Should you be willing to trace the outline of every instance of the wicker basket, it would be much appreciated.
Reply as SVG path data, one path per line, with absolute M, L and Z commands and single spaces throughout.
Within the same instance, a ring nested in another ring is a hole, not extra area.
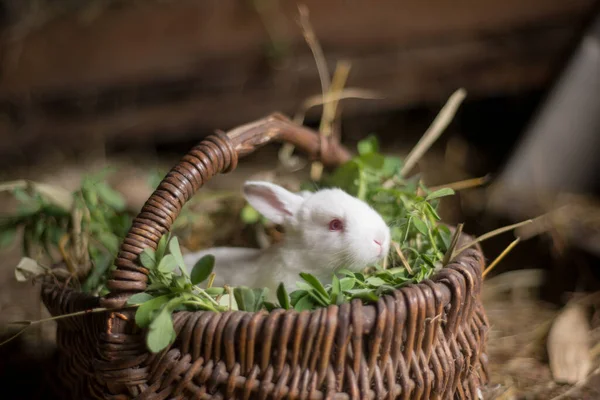
M 488 378 L 485 348 L 488 323 L 479 295 L 482 282 L 483 256 L 479 248 L 464 251 L 430 280 L 403 288 L 367 307 L 359 301 L 309 312 L 275 310 L 271 313 L 225 312 L 178 312 L 173 316 L 177 339 L 172 346 L 157 354 L 150 354 L 145 346 L 144 333 L 135 326 L 132 310 L 115 309 L 124 305 L 128 297 L 146 288 L 147 270 L 138 264 L 137 257 L 145 247 L 155 248 L 162 234 L 167 232 L 185 202 L 214 174 L 232 171 L 241 157 L 274 140 L 287 141 L 328 165 L 335 165 L 348 159 L 348 153 L 333 142 L 322 142 L 316 132 L 294 125 L 281 115 L 274 115 L 227 132 L 209 136 L 187 154 L 166 176 L 139 213 L 121 247 L 109 285 L 112 293 L 104 298 L 90 297 L 47 280 L 42 287 L 43 301 L 54 316 L 99 307 L 108 307 L 107 311 L 59 320 L 57 338 L 60 357 L 56 370 L 65 389 L 64 398 L 133 399 L 284 399 L 478 399 L 481 386 Z

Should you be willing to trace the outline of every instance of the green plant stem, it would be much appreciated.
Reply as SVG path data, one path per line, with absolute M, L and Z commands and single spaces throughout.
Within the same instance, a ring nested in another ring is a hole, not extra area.
M 406 242 L 408 238 L 408 234 L 410 229 L 410 225 L 412 221 L 412 217 L 411 215 L 408 219 L 406 227 L 406 229 L 402 244 L 404 244 Z
M 182 303 L 182 304 L 187 305 L 196 306 L 200 307 L 204 309 L 208 309 L 210 311 L 218 312 L 222 310 L 215 308 L 210 305 L 209 304 L 197 301 L 190 300 Z
M 427 226 L 428 236 L 430 240 L 431 245 L 436 255 L 436 257 L 439 252 L 439 251 L 436 244 L 432 234 L 432 228 L 428 219 L 426 215 L 425 217 L 426 225 Z
M 200 296 L 201 295 L 210 301 L 214 305 L 218 307 L 220 306 L 218 302 L 215 300 L 202 289 L 196 286 L 194 286 L 194 288 L 197 292 Z

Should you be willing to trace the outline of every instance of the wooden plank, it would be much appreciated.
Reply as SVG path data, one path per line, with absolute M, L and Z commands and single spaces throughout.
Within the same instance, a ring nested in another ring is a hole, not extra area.
M 123 140 L 174 140 L 192 135 L 200 136 L 215 128 L 226 129 L 276 110 L 293 113 L 305 97 L 319 93 L 320 87 L 314 61 L 293 21 L 295 2 L 283 2 L 277 35 L 287 40 L 290 52 L 277 68 L 267 63 L 263 46 L 268 40 L 265 29 L 255 11 L 241 6 L 243 2 L 223 0 L 199 2 L 182 1 L 134 6 L 105 11 L 91 22 L 83 23 L 73 15 L 54 20 L 22 39 L 4 43 L 3 73 L 0 79 L 0 105 L 5 115 L 0 124 L 0 155 L 49 140 L 71 146 L 85 145 L 89 138 L 101 136 Z M 313 1 L 305 1 L 311 11 L 311 20 L 322 43 L 331 69 L 340 57 L 353 62 L 348 84 L 378 91 L 386 98 L 381 101 L 349 101 L 343 104 L 345 114 L 431 102 L 442 103 L 456 87 L 465 86 L 471 97 L 526 90 L 546 84 L 594 1 L 533 0 L 527 3 L 515 0 L 483 2 L 432 0 L 427 2 L 379 0 L 376 8 L 368 1 Z
M 4 70 L 0 82 L 0 93 L 21 94 L 32 91 L 109 85 L 152 79 L 159 75 L 189 75 L 200 68 L 216 70 L 219 76 L 229 73 L 238 77 L 230 85 L 243 84 L 249 77 L 253 66 L 269 39 L 257 12 L 238 0 L 214 0 L 210 1 L 181 1 L 136 3 L 100 13 L 95 19 L 85 22 L 80 15 L 70 15 L 54 20 L 20 40 L 5 44 Z M 372 1 L 320 0 L 306 0 L 306 4 L 311 11 L 311 20 L 327 54 L 354 52 L 367 54 L 381 48 L 395 47 L 399 51 L 432 42 L 441 43 L 449 39 L 479 37 L 554 20 L 585 15 L 594 0 L 503 0 L 491 1 L 403 0 L 378 0 L 376 7 Z M 277 24 L 276 35 L 291 46 L 306 51 L 300 31 L 293 22 L 297 13 L 294 1 L 284 1 L 280 12 L 266 19 Z M 226 65 L 217 61 L 232 59 L 242 61 L 240 65 Z

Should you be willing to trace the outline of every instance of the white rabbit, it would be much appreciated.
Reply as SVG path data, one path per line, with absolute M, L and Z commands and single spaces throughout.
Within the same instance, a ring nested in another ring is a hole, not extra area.
M 295 283 L 301 280 L 299 273 L 304 272 L 313 274 L 324 283 L 329 283 L 335 270 L 342 268 L 358 271 L 381 260 L 388 254 L 390 243 L 390 231 L 380 215 L 366 203 L 338 189 L 326 189 L 315 192 L 292 193 L 280 186 L 264 181 L 250 181 L 245 183 L 243 193 L 250 205 L 271 221 L 284 227 L 285 233 L 283 241 L 263 250 L 258 249 L 221 247 L 208 249 L 184 255 L 184 259 L 188 270 L 204 255 L 211 254 L 215 256 L 215 286 L 227 285 L 269 289 L 269 298 L 274 300 L 277 287 L 281 281 L 289 292 L 296 289 Z

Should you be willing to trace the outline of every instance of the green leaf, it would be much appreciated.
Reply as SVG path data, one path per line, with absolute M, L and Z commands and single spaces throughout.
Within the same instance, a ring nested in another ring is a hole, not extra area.
M 355 278 L 355 273 L 345 268 L 343 268 L 336 271 L 336 272 L 346 276 L 348 277 Z
M 443 225 L 439 225 L 437 228 L 437 232 L 444 245 L 444 249 L 448 249 L 449 248 L 451 243 L 452 235 L 450 231 L 447 227 Z
M 384 177 L 388 178 L 400 172 L 403 164 L 401 158 L 389 156 L 384 158 L 383 166 L 382 167 L 381 172 Z
M 374 286 L 380 286 L 385 284 L 386 282 L 382 279 L 378 277 L 372 276 L 370 277 L 368 277 L 365 282 L 369 285 Z
M 60 218 L 64 218 L 69 217 L 71 216 L 70 211 L 71 210 L 66 211 L 63 209 L 53 204 L 49 204 L 44 207 L 44 214 L 50 217 Z
M 111 188 L 105 183 L 99 181 L 95 186 L 99 199 L 109 206 L 118 211 L 124 210 L 126 205 L 125 201 L 119 192 L 116 191 Z
M 99 205 L 99 200 L 97 192 L 92 190 L 85 190 L 85 189 L 81 191 L 85 201 L 90 208 L 95 208 Z
M 311 310 L 315 307 L 309 295 L 305 295 L 300 298 L 299 298 L 294 307 L 295 310 L 298 311 Z
M 304 290 L 296 290 L 290 293 L 290 302 L 292 306 L 296 306 L 295 305 L 300 299 L 301 298 L 308 294 L 308 292 Z
M 331 298 L 331 303 L 334 304 L 338 305 L 343 303 L 345 299 L 343 294 L 340 280 L 334 275 L 332 279 Z
M 187 275 L 187 271 L 185 267 L 185 263 L 182 255 L 178 239 L 177 237 L 174 237 L 170 240 L 169 245 L 169 249 L 170 253 L 175 259 L 176 264 L 180 267 L 184 274 L 185 275 Z
M 173 278 L 171 282 L 171 287 L 173 291 L 180 292 L 189 292 L 191 289 L 191 284 L 188 283 L 188 279 L 185 275 L 181 275 Z
M 174 271 L 177 264 L 175 257 L 171 254 L 166 254 L 160 261 L 157 267 L 157 271 L 164 273 L 169 273 Z
M 303 290 L 307 292 L 314 289 L 313 288 L 310 284 L 309 284 L 303 281 L 297 281 L 296 283 L 296 287 L 301 290 Z
M 377 288 L 375 292 L 375 295 L 379 297 L 384 294 L 393 292 L 395 289 L 394 287 L 387 285 L 382 285 Z
M 128 299 L 127 304 L 130 305 L 135 305 L 145 303 L 145 302 L 153 299 L 154 297 L 151 295 L 147 293 L 141 292 L 143 293 L 137 293 L 133 295 Z
M 259 221 L 259 220 L 261 216 L 253 207 L 248 204 L 241 211 L 241 217 L 242 221 L 246 224 L 253 224 Z
M 340 280 L 341 290 L 344 292 L 352 289 L 353 288 L 354 288 L 356 280 L 354 277 L 345 277 Z
M 15 188 L 12 192 L 12 193 L 16 200 L 18 200 L 20 203 L 25 204 L 32 202 L 32 198 L 31 197 L 27 192 L 27 191 L 22 188 Z
M 118 252 L 120 243 L 119 238 L 110 232 L 102 231 L 104 232 L 97 232 L 96 235 L 101 244 L 115 257 Z
M 291 308 L 289 295 L 288 294 L 283 283 L 280 283 L 277 289 L 276 293 L 279 303 L 282 308 L 287 310 Z
M 299 274 L 301 278 L 305 281 L 311 286 L 320 294 L 326 299 L 329 300 L 329 295 L 325 289 L 320 281 L 314 276 L 310 274 L 303 272 Z
M 158 310 L 170 301 L 171 295 L 162 295 L 164 296 L 157 297 L 147 301 L 140 305 L 137 310 L 135 316 L 135 320 L 138 327 L 144 328 L 148 326 L 151 322 L 153 313 Z
M 429 201 L 443 197 L 453 195 L 455 194 L 454 190 L 450 188 L 443 188 L 433 192 L 426 196 L 425 200 Z
M 204 290 L 209 296 L 214 297 L 221 295 L 222 295 L 225 293 L 225 289 L 221 287 L 213 287 L 205 289 Z
M 340 280 L 336 277 L 338 276 L 333 275 L 332 279 L 331 290 L 331 295 L 337 295 L 341 293 L 341 289 Z
M 149 325 L 149 328 L 146 341 L 148 348 L 151 352 L 156 353 L 162 350 L 172 343 L 176 337 L 173 325 L 171 310 L 169 307 L 164 307 L 156 317 L 152 321 Z
M 253 289 L 252 289 L 254 296 L 255 301 L 252 308 L 252 311 L 256 312 L 261 310 L 263 307 L 265 298 L 266 298 L 268 292 L 268 288 L 255 288 Z
M 428 229 L 426 224 L 420 219 L 416 217 L 414 217 L 413 216 L 412 221 L 415 227 L 420 233 L 424 235 L 428 235 Z
M 442 219 L 441 218 L 435 209 L 430 203 L 427 202 L 425 203 L 426 211 L 430 216 L 433 219 L 438 221 Z
M 166 285 L 159 281 L 153 281 L 146 287 L 146 291 L 149 292 L 156 292 L 163 291 L 166 289 L 168 289 Z
M 215 256 L 208 254 L 199 259 L 194 266 L 191 273 L 191 281 L 194 286 L 204 281 L 209 277 L 213 270 L 215 262 Z
M 256 301 L 255 294 L 253 290 L 249 288 L 245 287 L 237 287 L 233 289 L 234 297 L 238 306 L 239 310 L 243 311 L 247 311 L 251 312 L 256 310 L 253 309 Z
M 170 237 L 170 233 L 166 233 L 160 239 L 155 252 L 156 254 L 156 261 L 160 260 L 164 257 Z
M 361 155 L 358 159 L 366 166 L 369 168 L 376 170 L 380 170 L 384 165 L 385 159 L 382 155 L 374 153 L 369 153 L 367 154 Z
M 156 266 L 156 254 L 154 250 L 150 248 L 145 248 L 140 255 L 140 261 L 142 265 L 150 270 L 153 270 Z
M 85 281 L 82 286 L 82 291 L 86 293 L 92 292 L 96 290 L 100 284 L 106 280 L 106 273 L 112 263 L 114 257 L 106 252 L 102 252 L 97 256 L 93 258 L 93 267 L 89 275 Z
M 37 221 L 34 228 L 34 240 L 39 243 L 41 241 L 47 222 L 44 218 Z
M 379 150 L 378 140 L 376 136 L 371 134 L 365 138 L 360 141 L 357 146 L 358 153 L 361 155 L 372 153 L 377 153 Z
M 379 300 L 378 296 L 370 289 L 355 289 L 348 291 L 351 295 L 353 300 L 357 298 L 366 301 L 370 301 L 374 302 Z
M 309 296 L 313 298 L 316 302 L 318 304 L 324 307 L 329 305 L 331 301 L 330 297 L 329 296 L 325 297 L 323 294 L 316 290 L 311 288 L 308 292 Z
M 234 310 L 240 310 L 240 309 L 235 299 L 234 295 L 230 302 L 230 295 L 228 294 L 223 294 L 218 301 L 219 305 L 226 308 L 227 309 L 229 309 L 230 303 L 231 301 L 231 309 Z
M 368 188 L 366 177 L 366 176 L 363 170 L 361 168 L 358 181 L 358 189 L 356 195 L 360 200 L 366 201 L 366 197 Z
M 434 264 L 435 260 L 426 254 L 421 254 L 421 257 L 430 268 L 434 268 Z
M 328 186 L 338 187 L 352 195 L 356 195 L 358 192 L 358 186 L 360 171 L 360 165 L 354 160 L 350 160 L 335 170 L 331 177 L 327 180 Z

